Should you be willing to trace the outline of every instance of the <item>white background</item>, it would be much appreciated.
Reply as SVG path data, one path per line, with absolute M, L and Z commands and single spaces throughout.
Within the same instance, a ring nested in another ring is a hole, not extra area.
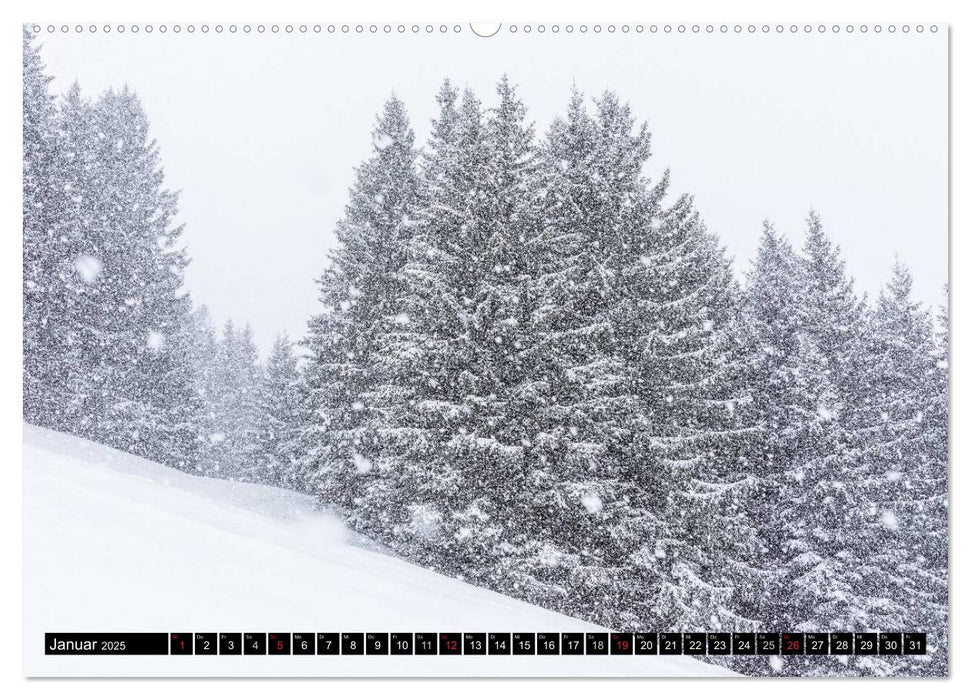
M 326 11 L 298 2 L 210 4 L 170 0 L 162 7 L 136 11 L 122 2 L 88 2 L 83 10 L 68 2 L 36 2 L 3 15 L 3 94 L 16 95 L 20 88 L 21 22 L 39 18 L 69 21 L 271 21 L 441 21 L 492 20 L 517 21 L 732 22 L 951 22 L 951 73 L 952 125 L 967 121 L 967 48 L 961 45 L 970 25 L 957 4 L 936 1 L 861 3 L 820 0 L 785 13 L 778 3 L 736 1 L 730 10 L 715 2 L 681 2 L 650 10 L 604 0 L 595 3 L 563 2 L 527 6 L 522 2 L 497 2 L 458 9 L 448 2 L 410 2 L 407 9 L 393 2 L 358 2 Z M 649 687 L 628 681 L 579 682 L 567 681 L 532 682 L 506 681 L 483 683 L 442 682 L 331 682 L 324 686 L 311 686 L 308 681 L 244 682 L 161 682 L 153 684 L 113 681 L 74 683 L 20 680 L 20 598 L 19 552 L 20 548 L 20 341 L 17 332 L 10 332 L 3 348 L 4 436 L 8 452 L 3 493 L 4 615 L 0 646 L 4 679 L 13 697 L 64 697 L 69 694 L 84 697 L 167 697 L 184 694 L 188 697 L 230 692 L 234 697 L 253 697 L 279 693 L 297 696 L 312 694 L 422 696 L 441 694 L 481 697 L 510 693 L 600 696 L 605 694 L 698 693 L 766 697 L 782 693 L 799 697 L 823 693 L 873 691 L 889 697 L 952 691 L 963 676 L 961 645 L 953 641 L 954 630 L 963 631 L 963 608 L 957 592 L 966 570 L 953 547 L 951 681 L 884 682 L 865 690 L 859 681 L 798 682 L 744 681 L 728 684 L 697 681 L 653 681 Z M 6 329 L 19 328 L 21 310 L 19 217 L 20 213 L 20 106 L 16 99 L 3 100 L 2 193 L 7 234 L 3 238 L 4 292 L 1 296 Z M 952 313 L 953 425 L 959 425 L 963 415 L 962 389 L 966 389 L 960 355 L 964 346 L 963 309 L 968 303 L 961 273 L 965 245 L 961 234 L 968 216 L 966 203 L 954 197 L 951 224 Z M 967 192 L 967 140 L 959 128 L 952 129 L 952 193 Z M 678 189 L 698 190 L 700 186 L 687 184 L 692 159 L 657 158 L 674 168 Z M 784 230 L 795 229 L 802 212 L 778 213 L 767 211 L 756 215 L 776 218 Z M 966 519 L 959 508 L 952 508 L 952 542 L 961 542 Z M 966 479 L 959 469 L 952 469 L 952 504 L 959 503 Z M 961 465 L 966 446 L 960 430 L 954 430 L 952 464 Z M 823 202 L 810 201 L 824 216 L 829 216 Z M 663 135 L 655 128 L 655 141 L 660 151 Z M 705 211 L 709 222 L 720 213 Z M 716 226 L 720 233 L 731 243 L 722 225 Z M 851 272 L 863 278 L 851 260 Z M 360 159 L 360 136 L 354 154 Z

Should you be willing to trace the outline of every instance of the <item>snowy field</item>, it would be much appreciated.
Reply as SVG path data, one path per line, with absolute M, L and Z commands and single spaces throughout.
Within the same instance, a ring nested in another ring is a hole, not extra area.
M 331 657 L 317 656 L 177 657 L 44 657 L 43 632 L 69 631 L 234 632 L 391 632 L 586 631 L 603 629 L 418 568 L 381 552 L 349 533 L 335 518 L 316 511 L 310 499 L 286 490 L 196 477 L 84 440 L 24 425 L 24 673 L 28 676 L 645 676 L 695 676 L 730 675 L 727 670 L 686 657 Z

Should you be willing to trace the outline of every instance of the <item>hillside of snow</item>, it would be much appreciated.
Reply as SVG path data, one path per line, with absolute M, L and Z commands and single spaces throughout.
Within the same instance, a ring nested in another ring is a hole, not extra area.
M 60 631 L 245 632 L 444 632 L 587 631 L 601 628 L 424 570 L 387 554 L 348 532 L 335 518 L 315 509 L 311 498 L 276 488 L 195 477 L 79 438 L 24 425 L 24 673 L 29 676 L 165 675 L 420 676 L 647 676 L 728 675 L 728 671 L 688 657 L 328 657 L 324 656 L 166 657 L 52 657 L 43 655 L 43 633 Z

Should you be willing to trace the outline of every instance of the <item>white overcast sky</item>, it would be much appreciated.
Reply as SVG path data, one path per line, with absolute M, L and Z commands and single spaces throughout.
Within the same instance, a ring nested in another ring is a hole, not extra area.
M 565 106 L 573 83 L 590 96 L 612 88 L 653 131 L 652 175 L 671 167 L 673 193 L 692 192 L 708 226 L 718 232 L 741 273 L 747 268 L 766 217 L 799 243 L 809 207 L 818 209 L 828 232 L 840 245 L 860 291 L 875 293 L 886 280 L 895 253 L 913 270 L 918 298 L 934 306 L 942 301 L 948 255 L 947 28 L 932 34 L 865 34 L 701 35 L 501 33 L 489 39 L 475 37 L 466 26 L 461 34 L 405 35 L 277 34 L 168 34 L 41 33 L 42 52 L 59 94 L 77 79 L 89 96 L 126 83 L 140 95 L 161 149 L 168 188 L 181 190 L 180 220 L 186 224 L 184 240 L 192 260 L 186 281 L 197 303 L 207 304 L 217 321 L 249 321 L 264 352 L 279 332 L 302 338 L 308 318 L 319 310 L 314 281 L 321 270 L 357 164 L 370 153 L 373 119 L 392 90 L 405 101 L 421 142 L 436 111 L 435 94 L 444 76 L 475 91 L 491 105 L 497 78 L 506 72 L 516 84 L 539 131 Z

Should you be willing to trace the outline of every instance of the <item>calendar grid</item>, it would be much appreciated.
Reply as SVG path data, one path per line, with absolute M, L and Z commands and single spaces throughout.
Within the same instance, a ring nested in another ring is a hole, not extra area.
M 547 656 L 759 656 L 926 655 L 926 633 L 910 632 L 520 632 L 332 632 L 164 633 L 45 633 L 45 655 L 289 656 Z

